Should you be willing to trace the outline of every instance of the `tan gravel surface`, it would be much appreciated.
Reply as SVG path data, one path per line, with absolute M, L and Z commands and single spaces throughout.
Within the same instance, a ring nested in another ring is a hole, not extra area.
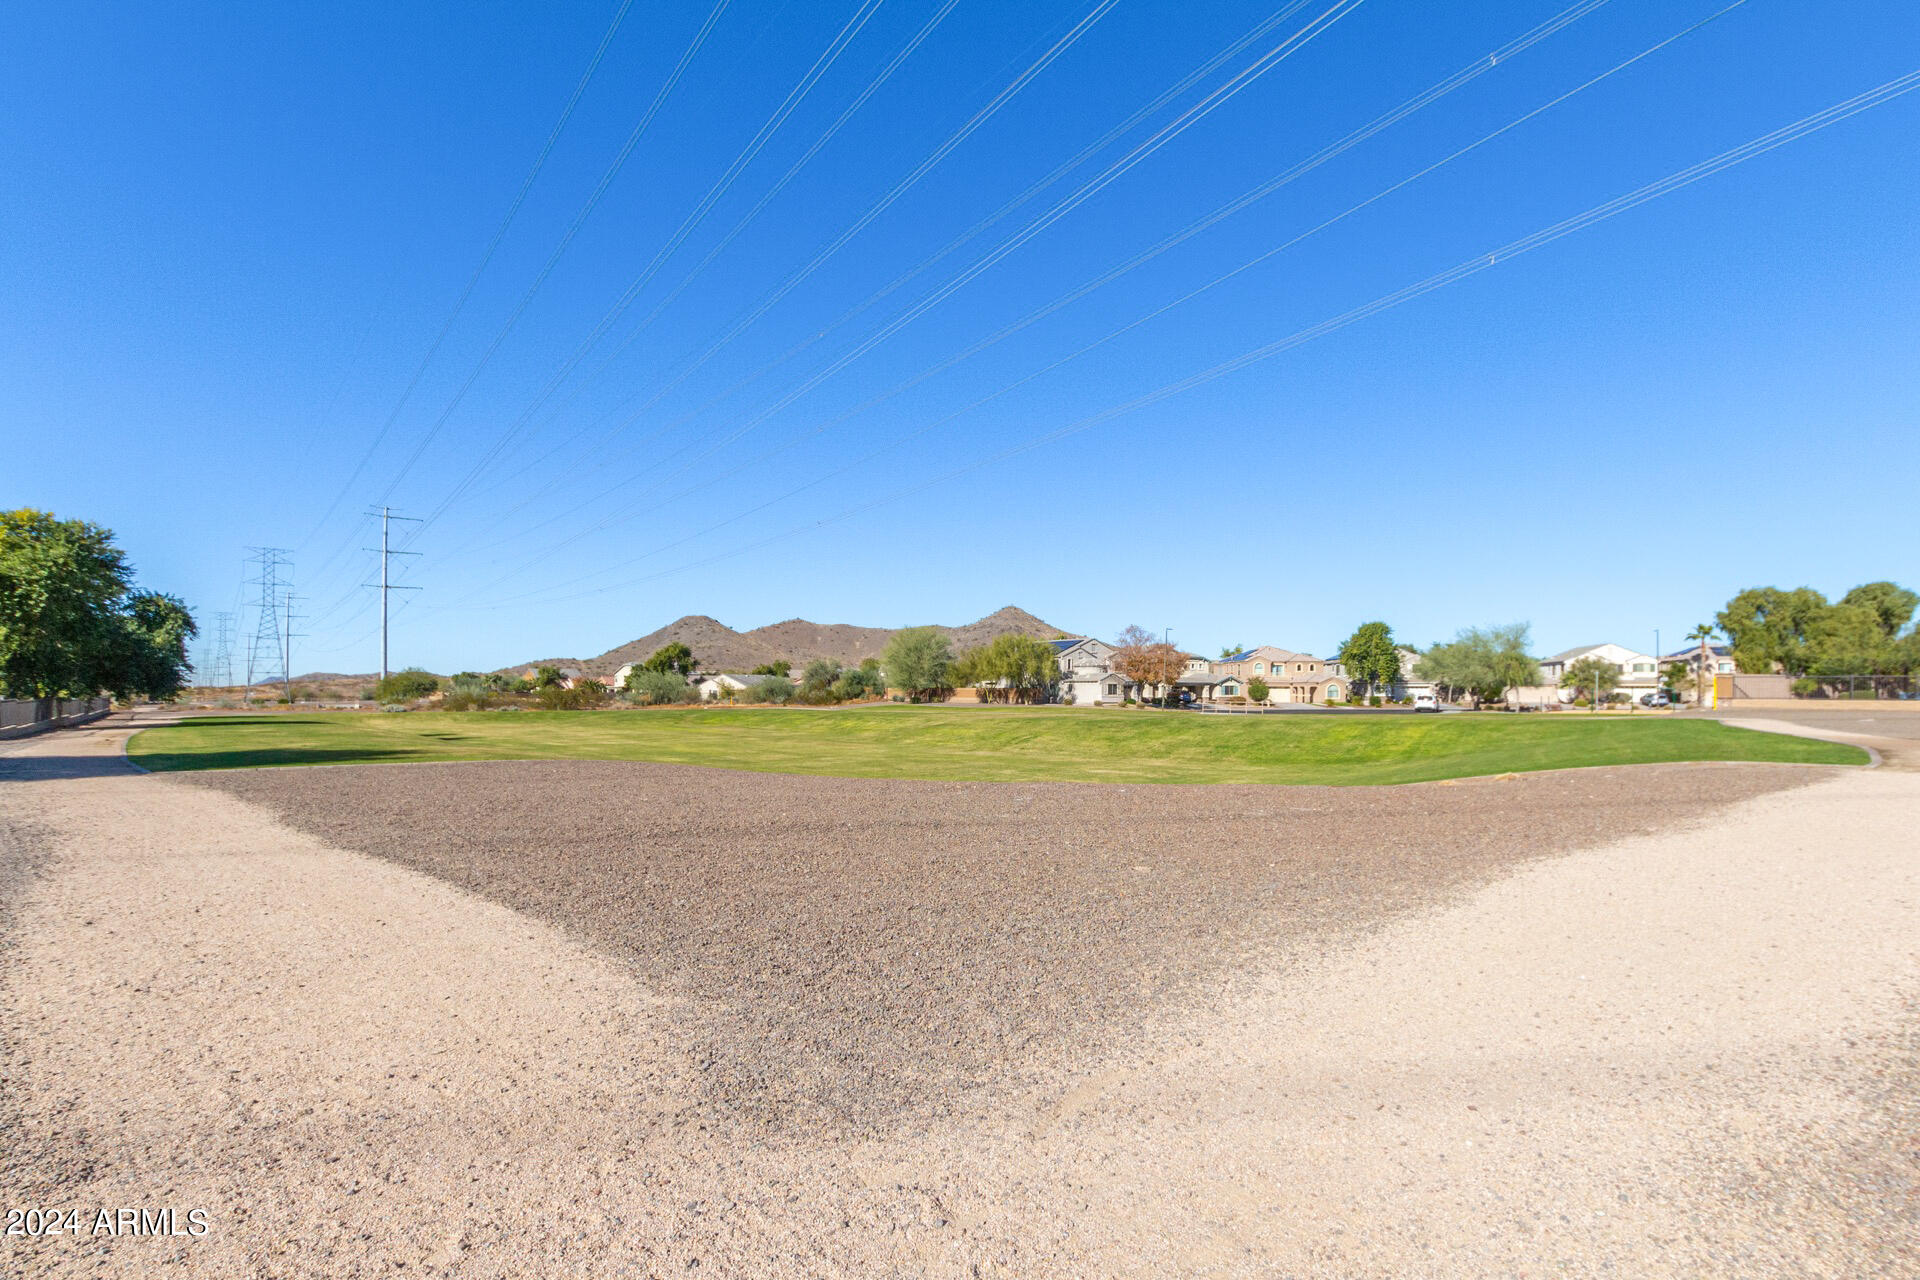
M 807 779 L 606 763 L 360 767 L 159 779 L 118 765 L 112 728 L 0 754 L 0 874 L 13 910 L 4 984 L 4 1204 L 207 1209 L 205 1237 L 6 1239 L 6 1270 L 33 1275 L 1911 1275 L 1917 1265 L 1913 1007 L 1920 919 L 1913 774 L 1755 766 L 1664 766 L 1377 790 L 980 786 Z

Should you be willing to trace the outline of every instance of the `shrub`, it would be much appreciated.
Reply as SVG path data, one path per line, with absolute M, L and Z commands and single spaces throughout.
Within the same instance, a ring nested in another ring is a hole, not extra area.
M 450 691 L 441 703 L 441 709 L 453 711 L 485 710 L 490 702 L 491 687 L 485 677 L 469 672 L 457 674 L 450 679 Z
M 387 713 L 403 713 L 408 712 L 410 708 L 406 704 L 392 703 L 381 705 L 380 710 Z
M 429 696 L 439 690 L 440 682 L 438 678 L 420 668 L 409 668 L 389 675 L 375 686 L 374 697 L 383 703 L 408 702 Z
M 1270 688 L 1263 679 L 1253 678 L 1247 686 L 1247 695 L 1254 703 L 1265 703 L 1270 693 Z
M 1384 701 L 1380 695 L 1375 694 L 1370 696 L 1367 703 L 1371 707 L 1381 707 Z
M 796 692 L 796 687 L 790 679 L 775 675 L 766 678 L 749 687 L 742 695 L 743 700 L 779 705 L 792 701 Z
M 364 701 L 378 701 L 378 689 L 374 686 L 367 686 L 362 689 L 359 694 L 359 700 Z
M 642 706 L 667 705 L 694 701 L 699 697 L 685 677 L 673 671 L 638 669 L 628 675 L 624 692 L 628 700 Z
M 584 679 L 576 682 L 572 688 L 563 688 L 557 685 L 548 685 L 540 688 L 537 692 L 539 703 L 545 710 L 584 710 L 602 706 L 608 700 L 609 694 L 605 686 L 597 681 Z

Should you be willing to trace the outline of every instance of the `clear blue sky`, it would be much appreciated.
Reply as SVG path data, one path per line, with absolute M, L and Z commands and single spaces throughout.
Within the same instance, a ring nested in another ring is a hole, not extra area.
M 616 4 L 15 6 L 0 44 L 0 425 L 7 443 L 0 499 L 112 526 L 149 585 L 182 593 L 204 617 L 237 606 L 247 545 L 290 547 L 305 621 L 295 668 L 364 672 L 377 663 L 370 502 L 436 519 L 410 532 L 393 659 L 444 670 L 599 651 L 692 611 L 744 628 L 793 616 L 876 625 L 964 621 L 1015 602 L 1066 628 L 1108 636 L 1136 621 L 1203 652 L 1233 641 L 1326 651 L 1367 618 L 1423 645 L 1471 624 L 1530 620 L 1539 652 L 1591 641 L 1672 642 L 1742 586 L 1920 581 L 1911 513 L 1920 358 L 1920 92 L 1905 96 L 1459 282 L 1124 414 L 1098 416 L 1920 68 L 1920 11 L 1908 0 L 1753 0 L 1353 215 L 1071 361 L 1056 362 L 1348 209 L 1721 9 L 1726 0 L 1614 0 L 1099 289 L 955 363 L 973 345 L 1077 289 L 1572 6 L 1572 0 L 1183 5 L 1126 0 L 960 0 L 779 192 L 761 201 L 943 7 L 945 0 L 731 0 L 510 331 L 503 329 L 711 14 L 709 1 L 633 3 L 488 266 L 410 395 L 406 394 L 615 16 Z M 957 281 L 1183 112 L 1329 11 L 1335 20 L 1259 77 L 959 287 Z M 749 325 L 747 318 L 1091 13 L 1100 16 L 977 128 Z M 843 31 L 844 47 L 707 211 L 702 202 Z M 1277 12 L 1296 11 L 1125 130 L 1115 131 Z M 1112 139 L 1012 211 L 989 218 L 1112 133 Z

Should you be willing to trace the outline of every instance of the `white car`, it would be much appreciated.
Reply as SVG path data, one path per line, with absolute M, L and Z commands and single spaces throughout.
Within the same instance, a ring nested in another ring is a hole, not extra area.
M 1440 709 L 1435 695 L 1430 692 L 1415 693 L 1413 704 L 1414 712 L 1431 712 L 1438 713 Z

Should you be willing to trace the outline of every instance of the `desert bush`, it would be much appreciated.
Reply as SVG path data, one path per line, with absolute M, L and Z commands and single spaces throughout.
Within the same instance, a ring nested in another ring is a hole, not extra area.
M 570 689 L 552 685 L 541 687 L 537 692 L 539 703 L 545 710 L 587 710 L 603 706 L 609 700 L 610 692 L 604 684 L 592 679 L 578 679 Z
M 472 673 L 460 673 L 451 678 L 451 689 L 441 703 L 442 709 L 452 711 L 475 711 L 488 709 L 492 699 L 491 689 L 485 677 Z
M 440 682 L 437 677 L 419 668 L 409 668 L 389 675 L 375 686 L 374 697 L 383 703 L 408 702 L 429 696 L 439 690 Z
M 743 701 L 780 705 L 792 701 L 796 693 L 796 687 L 790 679 L 778 675 L 767 677 L 750 686 L 739 695 Z
M 387 703 L 380 706 L 380 711 L 387 713 L 403 713 L 408 712 L 410 708 L 407 705 L 398 703 Z
M 1383 698 L 1378 694 L 1369 696 L 1368 703 L 1369 707 L 1381 707 L 1383 704 Z
M 630 673 L 625 684 L 624 695 L 628 700 L 642 706 L 665 705 L 693 702 L 699 696 L 683 675 L 671 670 L 637 669 Z

